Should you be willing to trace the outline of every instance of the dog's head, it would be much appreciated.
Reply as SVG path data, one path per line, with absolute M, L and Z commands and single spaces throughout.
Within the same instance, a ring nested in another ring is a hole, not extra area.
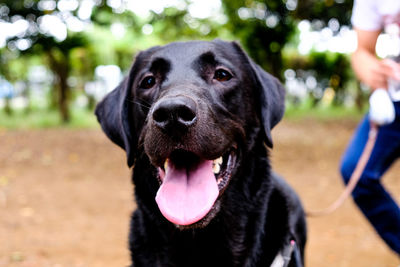
M 155 47 L 140 53 L 136 59 L 127 78 L 97 106 L 96 114 L 104 131 L 110 139 L 126 151 L 129 166 L 133 165 L 135 158 L 145 153 L 156 170 L 160 186 L 156 196 L 156 201 L 161 212 L 168 220 L 178 225 L 195 225 L 201 222 L 208 222 L 218 211 L 219 204 L 218 199 L 229 186 L 229 182 L 236 172 L 241 161 L 256 143 L 256 139 L 264 138 L 267 145 L 272 147 L 271 130 L 284 114 L 284 90 L 277 79 L 268 74 L 252 61 L 247 56 L 237 43 L 217 40 L 212 42 L 200 42 L 172 43 L 162 47 Z

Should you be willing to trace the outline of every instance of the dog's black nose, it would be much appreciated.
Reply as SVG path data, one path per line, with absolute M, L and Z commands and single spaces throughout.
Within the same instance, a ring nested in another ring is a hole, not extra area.
M 187 129 L 194 124 L 197 118 L 197 110 L 195 101 L 190 98 L 183 96 L 178 96 L 176 97 L 172 97 L 166 98 L 158 102 L 154 108 L 152 116 L 155 124 L 157 126 L 161 129 L 170 133 Z

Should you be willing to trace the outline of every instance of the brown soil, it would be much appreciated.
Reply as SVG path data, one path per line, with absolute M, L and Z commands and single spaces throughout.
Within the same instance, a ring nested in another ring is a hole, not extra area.
M 124 152 L 108 140 L 100 130 L 78 130 L 53 129 L 49 130 L 19 131 L 0 130 L 0 266 L 51 267 L 127 266 L 129 262 L 127 243 L 130 213 L 135 209 L 130 173 L 126 165 Z M 274 131 L 275 146 L 271 154 L 271 160 L 276 171 L 284 176 L 300 195 L 307 209 L 317 209 L 327 206 L 339 195 L 343 188 L 338 172 L 338 162 L 355 126 L 353 122 L 340 122 L 318 123 L 314 121 L 282 122 Z M 378 237 L 351 200 L 347 200 L 343 207 L 329 216 L 308 219 L 309 235 L 306 258 L 307 266 L 315 267 L 328 266 L 382 266 L 397 267 L 400 263 L 399 258 L 392 253 Z M 385 177 L 384 182 L 396 198 L 400 201 L 400 180 L 396 174 L 400 173 L 400 167 L 397 163 Z

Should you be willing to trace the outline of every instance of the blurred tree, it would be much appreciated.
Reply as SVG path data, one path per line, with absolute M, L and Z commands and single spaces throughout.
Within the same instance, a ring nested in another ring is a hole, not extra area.
M 92 8 L 91 20 L 95 26 L 95 30 L 89 34 L 90 44 L 90 51 L 95 61 L 95 65 L 110 64 L 117 64 L 121 69 L 125 70 L 129 68 L 132 62 L 132 55 L 138 51 L 143 39 L 142 27 L 146 24 L 146 20 L 137 16 L 136 14 L 129 10 L 127 10 L 122 0 L 119 7 L 113 8 L 108 5 L 106 0 L 99 0 L 97 5 Z M 113 33 L 117 27 L 121 32 L 119 33 Z M 97 45 L 101 42 L 101 46 Z
M 320 30 L 327 26 L 336 34 L 340 32 L 340 27 L 349 24 L 352 0 L 221 0 L 224 13 L 219 19 L 212 18 L 198 19 L 189 12 L 191 2 L 183 0 L 179 7 L 169 6 L 162 10 L 152 11 L 145 17 L 140 17 L 128 9 L 128 0 L 113 1 L 107 0 L 3 0 L 0 4 L 0 22 L 7 22 L 13 25 L 19 25 L 19 30 L 7 38 L 7 49 L 17 56 L 40 55 L 52 71 L 54 75 L 56 102 L 64 121 L 69 121 L 68 101 L 71 91 L 71 80 L 81 91 L 84 86 L 84 82 L 93 78 L 94 68 L 98 65 L 116 64 L 124 70 L 128 69 L 132 62 L 132 55 L 141 49 L 178 40 L 223 38 L 224 39 L 239 39 L 252 58 L 264 68 L 277 77 L 283 78 L 283 70 L 290 68 L 297 70 L 311 71 L 321 85 L 333 88 L 337 93 L 335 102 L 340 103 L 347 81 L 352 76 L 347 74 L 348 62 L 346 56 L 334 56 L 335 60 L 323 53 L 312 53 L 308 56 L 299 55 L 297 49 L 298 22 L 305 19 L 310 20 L 312 29 Z M 287 51 L 289 46 L 296 50 L 297 55 Z
M 299 70 L 298 73 L 305 73 L 314 75 L 320 86 L 324 88 L 331 87 L 335 92 L 334 104 L 343 103 L 347 82 L 354 77 L 349 74 L 349 61 L 347 55 L 337 53 L 323 52 L 312 52 L 307 56 L 300 56 L 296 47 L 299 40 L 296 40 L 298 30 L 297 25 L 302 20 L 309 20 L 312 30 L 319 31 L 326 27 L 332 30 L 333 35 L 338 34 L 342 26 L 350 26 L 350 21 L 352 4 L 353 0 L 269 0 L 222 0 L 224 10 L 229 20 L 226 26 L 239 38 L 253 59 L 273 75 L 282 78 L 284 69 L 289 69 Z M 293 47 L 297 54 L 284 50 L 289 44 Z M 319 100 L 316 95 L 311 94 L 316 104 Z M 288 56 L 282 56 L 286 52 Z M 304 79 L 307 77 L 299 77 Z
M 96 23 L 97 28 L 103 28 L 108 30 L 114 26 L 118 26 L 123 25 L 126 31 L 123 37 L 117 37 L 113 44 L 113 49 L 116 57 L 113 62 L 123 69 L 129 68 L 132 62 L 132 55 L 142 49 L 146 49 L 151 46 L 164 44 L 175 41 L 182 41 L 198 39 L 208 40 L 216 38 L 233 38 L 223 26 L 223 22 L 218 22 L 210 18 L 197 18 L 192 16 L 188 10 L 190 3 L 189 1 L 182 1 L 183 6 L 178 7 L 174 6 L 167 6 L 157 12 L 150 10 L 147 16 L 140 17 L 133 11 L 127 10 L 123 6 L 119 8 L 112 8 L 106 4 L 107 1 L 99 1 L 100 4 L 94 7 L 91 20 Z
M 239 38 L 253 59 L 263 67 L 274 75 L 282 78 L 282 49 L 296 31 L 296 24 L 292 14 L 295 6 L 292 7 L 281 0 L 264 0 L 260 1 L 252 0 L 222 0 L 224 11 L 230 21 L 226 25 L 233 34 Z
M 12 54 L 8 51 L 5 49 L 0 49 L 0 81 L 3 81 L 2 78 L 5 78 L 6 81 L 13 81 L 13 79 L 10 66 L 10 61 L 12 58 Z M 5 96 L 5 105 L 4 110 L 7 115 L 11 115 L 12 114 L 12 110 L 10 106 L 10 96 Z
M 350 25 L 351 14 L 352 10 L 353 0 L 301 0 L 297 2 L 297 6 L 292 15 L 297 19 L 303 20 L 307 20 L 311 21 L 313 26 L 315 30 L 319 30 L 324 27 L 329 26 L 330 23 L 334 24 L 338 23 L 337 26 L 333 25 L 332 24 L 330 28 L 338 31 L 342 25 Z M 287 0 L 288 3 L 291 0 Z
M 209 40 L 221 37 L 221 28 L 221 24 L 210 19 L 201 19 L 191 16 L 187 9 L 178 9 L 175 7 L 166 7 L 162 13 L 158 13 L 152 12 L 150 19 L 147 25 L 151 25 L 154 35 L 161 39 L 163 43 L 168 43 L 174 41 L 181 41 L 198 39 Z
M 352 89 L 352 86 L 349 86 L 350 81 L 354 80 L 354 75 L 351 69 L 350 62 L 348 55 L 341 53 L 326 51 L 321 52 L 311 51 L 305 58 L 305 65 L 297 69 L 306 70 L 313 70 L 322 88 L 329 88 L 333 89 L 334 93 L 333 105 L 342 105 Z M 350 27 L 351 23 L 350 21 L 352 12 L 353 0 L 303 0 L 297 2 L 297 6 L 292 15 L 298 20 L 310 20 L 311 30 L 320 31 L 327 27 L 332 32 L 333 36 L 340 34 L 342 27 Z M 357 107 L 362 110 L 362 99 L 365 97 L 358 85 L 355 97 Z M 288 68 L 296 68 L 296 62 L 292 60 L 287 60 Z M 321 96 L 312 96 L 314 103 L 318 103 Z
M 74 48 L 81 47 L 85 47 L 87 43 L 85 36 L 78 32 L 71 32 L 66 25 L 75 23 L 79 28 L 82 22 L 77 16 L 79 4 L 78 1 L 71 1 L 39 0 L 3 0 L 0 6 L 1 11 L 0 18 L 3 21 L 19 25 L 19 32 L 7 39 L 7 47 L 11 50 L 22 55 L 41 54 L 45 56 L 49 67 L 55 76 L 55 85 L 58 105 L 61 116 L 63 122 L 68 122 L 70 119 L 68 104 L 69 88 L 67 81 L 71 70 L 70 63 L 71 52 Z
M 284 57 L 284 65 L 288 66 L 296 72 L 296 78 L 301 80 L 306 86 L 308 85 L 309 94 L 314 107 L 318 104 L 322 98 L 326 89 L 329 88 L 334 91 L 332 102 L 333 105 L 339 105 L 343 104 L 349 92 L 346 91 L 349 81 L 353 79 L 354 77 L 350 67 L 349 57 L 345 54 L 330 52 L 321 52 L 311 51 L 308 55 L 290 54 L 286 54 Z M 312 76 L 319 80 L 314 84 L 306 81 Z
M 35 44 L 24 52 L 22 53 L 28 53 L 43 54 L 47 56 L 49 66 L 55 76 L 55 84 L 57 89 L 56 100 L 63 122 L 68 122 L 70 119 L 70 114 L 68 106 L 70 90 L 68 83 L 68 78 L 70 77 L 71 67 L 71 54 L 74 48 L 83 47 L 87 44 L 86 38 L 80 34 L 70 34 L 66 39 L 61 42 L 59 42 L 52 37 L 44 36 L 37 39 Z
M 10 103 L 11 100 L 17 93 L 22 95 L 26 104 L 25 108 L 25 112 L 29 112 L 30 108 L 30 103 L 28 95 L 29 94 L 28 73 L 28 69 L 30 64 L 34 57 L 26 56 L 22 58 L 16 54 L 9 50 L 5 48 L 0 48 L 0 80 L 2 77 L 12 84 L 18 83 L 18 88 L 13 87 L 13 92 L 6 97 L 5 98 L 5 109 L 6 114 L 11 115 L 13 112 Z

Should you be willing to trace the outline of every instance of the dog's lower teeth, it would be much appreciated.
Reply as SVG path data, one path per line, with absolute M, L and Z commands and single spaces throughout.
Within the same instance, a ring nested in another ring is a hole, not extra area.
M 164 164 L 164 170 L 167 171 L 168 165 L 168 160 L 167 158 Z
M 220 165 L 218 164 L 213 164 L 213 173 L 215 174 L 219 174 L 220 170 Z
M 219 157 L 219 158 L 213 161 L 213 173 L 215 174 L 219 174 L 221 167 L 220 167 L 223 162 L 223 161 L 222 157 Z

